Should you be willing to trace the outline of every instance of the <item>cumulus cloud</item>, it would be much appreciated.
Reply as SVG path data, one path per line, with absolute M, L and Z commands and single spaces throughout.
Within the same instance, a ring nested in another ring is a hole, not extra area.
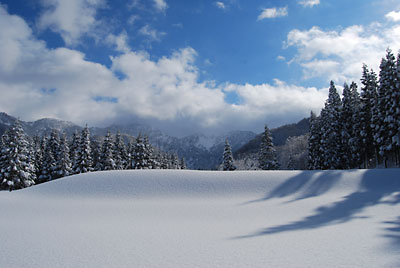
M 130 48 L 128 44 L 128 36 L 125 30 L 118 35 L 110 34 L 106 37 L 106 42 L 114 46 L 116 51 L 128 53 L 130 50 Z
M 217 7 L 223 10 L 225 10 L 227 8 L 225 4 L 226 3 L 224 3 L 220 1 L 216 1 L 215 4 Z
M 323 77 L 327 80 L 334 80 L 341 83 L 352 80 L 356 81 L 360 78 L 362 65 L 364 63 L 377 70 L 381 59 L 385 54 L 386 47 L 389 47 L 396 51 L 400 48 L 400 25 L 392 25 L 389 27 L 375 23 L 367 27 L 357 25 L 348 27 L 340 31 L 325 31 L 317 27 L 312 27 L 311 29 L 303 31 L 297 29 L 290 31 L 287 37 L 286 45 L 297 48 L 297 53 L 291 62 L 296 62 L 302 66 L 304 71 L 304 78 L 319 77 Z
M 139 35 L 140 34 L 149 38 L 150 41 L 160 41 L 163 36 L 167 34 L 164 32 L 160 32 L 150 26 L 151 25 L 146 24 L 146 25 L 142 27 L 139 31 Z
M 400 20 L 400 10 L 399 12 L 393 11 L 390 12 L 385 15 L 385 16 L 387 19 L 395 22 L 399 22 Z
M 60 34 L 67 45 L 71 45 L 76 44 L 83 35 L 93 32 L 93 30 L 98 24 L 95 17 L 98 9 L 105 6 L 105 0 L 42 0 L 41 3 L 45 10 L 40 17 L 38 21 L 38 25 L 40 29 L 50 28 L 51 30 Z
M 168 6 L 165 0 L 152 0 L 154 1 L 154 5 L 157 11 L 164 12 L 165 12 L 168 7 Z
M 262 13 L 258 16 L 258 20 L 260 20 L 272 18 L 283 17 L 288 15 L 288 10 L 287 6 L 285 7 L 279 8 L 273 7 L 275 8 L 269 8 L 263 9 Z
M 204 128 L 209 130 L 248 129 L 261 131 L 264 122 L 274 126 L 296 121 L 309 115 L 311 109 L 318 111 L 322 106 L 327 95 L 327 91 L 290 85 L 278 80 L 271 84 L 253 85 L 249 84 L 241 85 L 230 83 L 219 85 L 207 82 L 199 82 L 199 71 L 195 64 L 197 53 L 193 48 L 188 47 L 156 60 L 152 59 L 146 52 L 132 51 L 126 45 L 126 36 L 123 31 L 120 35 L 108 37 L 122 54 L 111 58 L 112 64 L 110 68 L 100 64 L 86 60 L 85 55 L 76 50 L 66 48 L 48 49 L 45 43 L 35 38 L 26 22 L 17 16 L 9 15 L 4 8 L 0 6 L 0 52 L 3 56 L 0 68 L 0 110 L 20 117 L 24 120 L 32 120 L 44 117 L 52 117 L 70 121 L 80 124 L 96 125 L 120 119 L 134 118 L 149 121 L 167 122 L 169 130 L 176 129 L 180 126 L 191 126 L 193 130 Z M 241 100 L 239 104 L 230 104 L 225 101 L 227 93 L 236 93 Z
M 316 5 L 319 5 L 320 4 L 320 0 L 300 0 L 302 1 L 297 2 L 301 5 L 305 7 L 312 7 Z

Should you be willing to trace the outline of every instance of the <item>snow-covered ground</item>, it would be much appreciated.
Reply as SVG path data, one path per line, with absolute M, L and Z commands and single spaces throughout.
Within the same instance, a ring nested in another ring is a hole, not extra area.
M 400 267 L 400 169 L 385 170 L 331 171 L 317 172 L 257 171 L 220 172 L 159 170 L 151 171 L 115 171 L 77 175 L 15 192 L 0 192 L 0 267 L 21 268 L 94 267 L 98 268 L 127 267 L 261 267 L 265 268 L 346 267 Z

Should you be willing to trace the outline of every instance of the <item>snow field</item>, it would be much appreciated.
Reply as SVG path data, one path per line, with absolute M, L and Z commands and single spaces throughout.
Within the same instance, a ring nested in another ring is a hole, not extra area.
M 222 172 L 155 170 L 113 171 L 78 175 L 61 179 L 15 192 L 0 192 L 0 227 L 4 230 L 0 234 L 0 267 L 36 267 L 185 267 L 337 267 L 400 267 L 400 212 L 400 170 L 388 170 L 316 171 L 248 171 Z

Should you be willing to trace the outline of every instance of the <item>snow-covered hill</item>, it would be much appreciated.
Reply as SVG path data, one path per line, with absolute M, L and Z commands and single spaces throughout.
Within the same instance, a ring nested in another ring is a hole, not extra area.
M 53 268 L 62 267 L 225 267 L 300 267 L 400 267 L 400 169 L 383 170 L 315 171 L 256 171 L 226 172 L 155 170 L 114 171 L 77 175 L 14 192 L 0 192 L 0 267 L 14 268 L 35 267 Z

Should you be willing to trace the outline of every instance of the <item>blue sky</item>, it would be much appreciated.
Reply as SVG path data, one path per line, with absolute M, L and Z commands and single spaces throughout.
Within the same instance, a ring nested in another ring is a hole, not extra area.
M 234 129 L 261 131 L 265 122 L 273 127 L 299 120 L 308 115 L 310 110 L 319 111 L 328 95 L 326 90 L 332 78 L 338 85 L 360 79 L 362 62 L 376 69 L 388 46 L 397 52 L 400 47 L 400 4 L 393 0 L 350 1 L 340 0 L 245 1 L 241 0 L 201 1 L 169 0 L 20 0 L 0 1 L 0 27 L 7 30 L 0 34 L 0 54 L 5 55 L 0 72 L 1 110 L 28 120 L 44 117 L 53 117 L 81 124 L 102 125 L 122 121 L 145 121 L 177 136 L 197 131 L 214 133 Z

